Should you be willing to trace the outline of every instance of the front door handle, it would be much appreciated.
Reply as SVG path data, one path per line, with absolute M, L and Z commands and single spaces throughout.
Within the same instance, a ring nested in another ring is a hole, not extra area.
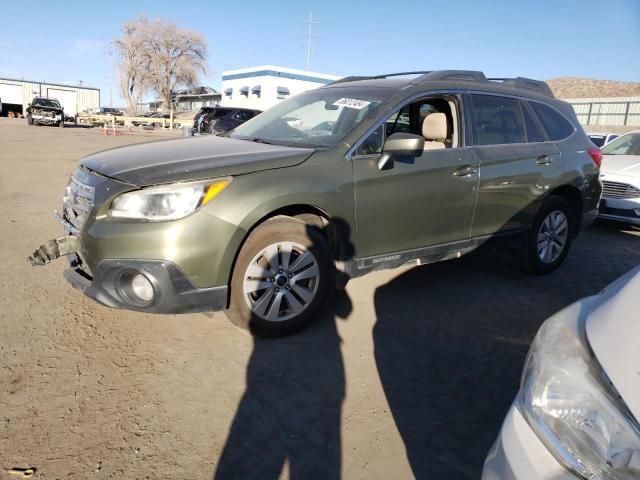
M 536 163 L 541 166 L 548 165 L 552 163 L 553 161 L 553 159 L 547 155 L 541 155 L 536 159 Z
M 477 173 L 478 169 L 474 167 L 465 167 L 454 171 L 453 175 L 457 177 L 469 177 Z

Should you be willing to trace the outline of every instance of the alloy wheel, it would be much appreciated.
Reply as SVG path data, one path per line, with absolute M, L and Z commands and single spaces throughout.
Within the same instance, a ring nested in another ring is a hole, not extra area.
M 302 245 L 292 242 L 278 242 L 268 246 L 261 251 L 251 260 L 244 274 L 243 286 L 244 298 L 252 312 L 262 319 L 273 322 L 285 321 L 296 317 L 310 305 L 316 295 L 320 279 L 320 270 L 317 259 L 311 251 Z
M 539 258 L 543 263 L 548 264 L 555 262 L 560 256 L 566 247 L 569 232 L 568 221 L 566 214 L 559 210 L 555 210 L 548 214 L 542 223 L 537 236 L 537 250 Z

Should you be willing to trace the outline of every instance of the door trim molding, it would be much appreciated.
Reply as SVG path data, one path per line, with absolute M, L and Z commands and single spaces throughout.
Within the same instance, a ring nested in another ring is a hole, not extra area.
M 476 249 L 491 239 L 517 235 L 526 231 L 528 227 L 523 227 L 481 236 L 474 237 L 466 240 L 452 242 L 414 249 L 388 253 L 369 257 L 357 258 L 355 260 L 359 276 L 360 275 L 372 270 L 395 268 L 400 266 L 412 264 L 420 265 L 433 263 L 454 258 L 458 258 Z

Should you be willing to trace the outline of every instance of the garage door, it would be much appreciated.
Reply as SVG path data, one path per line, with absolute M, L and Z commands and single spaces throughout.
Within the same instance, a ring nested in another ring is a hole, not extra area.
M 0 83 L 0 98 L 3 103 L 11 104 L 15 104 L 22 105 L 23 101 L 22 92 L 22 85 L 18 84 L 14 84 Z
M 77 91 L 64 90 L 60 89 L 48 88 L 48 97 L 56 98 L 61 104 L 66 115 L 75 115 L 77 112 Z

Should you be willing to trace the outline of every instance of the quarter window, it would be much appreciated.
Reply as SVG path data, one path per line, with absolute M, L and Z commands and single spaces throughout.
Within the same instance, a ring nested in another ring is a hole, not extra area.
M 385 138 L 395 133 L 402 132 L 407 133 L 411 133 L 409 110 L 408 106 L 393 114 L 390 118 L 386 120 L 384 124 L 375 129 L 360 145 L 356 150 L 355 155 L 368 155 L 381 154 Z
M 560 114 L 550 107 L 544 104 L 536 102 L 531 102 L 529 103 L 540 120 L 550 139 L 554 141 L 562 140 L 572 134 L 575 128 Z
M 358 147 L 355 152 L 356 156 L 368 155 L 381 154 L 384 140 L 383 125 L 381 125 L 373 131 Z
M 477 145 L 489 145 L 522 143 L 526 142 L 524 123 L 518 100 L 512 98 L 486 95 L 472 95 L 474 120 L 474 127 Z
M 391 116 L 385 123 L 385 127 L 386 135 L 389 136 L 395 133 L 411 133 L 409 106 L 402 109 L 398 112 Z

